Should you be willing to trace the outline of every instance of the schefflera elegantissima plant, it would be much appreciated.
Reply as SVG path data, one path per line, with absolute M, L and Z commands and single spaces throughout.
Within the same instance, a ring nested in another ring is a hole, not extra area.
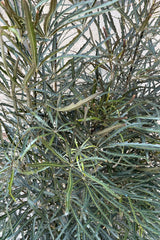
M 0 222 L 2 239 L 126 239 L 159 239 L 159 157 L 159 62 L 158 33 L 159 26 L 158 1 L 100 1 L 41 1 L 37 2 L 24 0 L 20 1 L 4 0 L 1 4 L 1 15 L 0 41 L 1 49 L 0 72 L 0 92 L 8 98 L 7 102 L 1 102 L 0 122 L 1 126 L 1 145 L 0 149 L 1 167 L 1 211 Z

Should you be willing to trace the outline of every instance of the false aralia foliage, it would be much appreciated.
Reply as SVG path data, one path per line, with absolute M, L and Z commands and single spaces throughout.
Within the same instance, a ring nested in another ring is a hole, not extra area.
M 159 36 L 160 28 L 160 0 L 114 0 L 106 1 L 46 0 L 42 1 L 24 0 L 2 0 L 0 4 L 0 152 L 0 236 L 1 240 L 21 239 L 43 240 L 47 239 L 64 240 L 104 240 L 133 240 L 137 239 L 150 240 L 158 239 L 160 235 L 160 125 L 160 40 Z

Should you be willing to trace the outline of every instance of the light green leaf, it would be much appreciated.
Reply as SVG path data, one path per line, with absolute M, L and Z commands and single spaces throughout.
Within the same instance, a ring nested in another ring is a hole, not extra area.
M 37 163 L 27 164 L 28 167 L 34 167 L 32 168 L 38 167 L 36 168 L 49 167 L 66 167 L 69 165 L 60 164 L 49 162 L 44 162 L 42 163 Z
M 140 168 L 135 168 L 138 170 L 143 172 L 156 173 L 160 173 L 160 167 L 144 167 L 146 168 L 138 167 Z
M 66 193 L 66 207 L 65 214 L 68 215 L 69 213 L 71 201 L 71 196 L 73 188 L 73 184 L 72 173 L 71 168 L 70 170 L 68 179 L 68 183 Z
M 150 150 L 160 151 L 160 145 L 158 144 L 141 143 L 138 142 L 134 143 L 133 143 L 124 142 L 120 143 L 116 143 L 111 145 L 106 146 L 107 148 L 119 146 L 123 146 L 135 148 L 139 149 Z
M 10 180 L 8 186 L 9 193 L 13 200 L 16 202 L 16 200 L 14 196 L 12 194 L 12 188 L 14 177 L 14 168 L 12 168 L 11 173 Z
M 0 174 L 6 171 L 11 167 L 7 166 L 1 169 L 0 170 Z
M 112 126 L 104 129 L 95 133 L 95 135 L 105 135 L 114 130 L 125 126 L 127 124 L 118 124 L 113 126 Z
M 36 72 L 36 67 L 35 63 L 33 63 L 25 77 L 23 81 L 24 81 L 24 86 L 26 86 L 26 85 L 31 78 L 33 75 L 34 77 L 35 70 Z
M 27 164 L 26 167 L 35 168 L 37 169 L 34 170 L 22 171 L 18 169 L 18 172 L 25 175 L 31 175 L 36 174 L 40 172 L 44 171 L 50 167 L 56 167 L 63 168 L 68 166 L 69 165 L 57 164 L 58 163 L 42 162 L 44 163 L 39 163 Z
M 83 105 L 90 101 L 102 93 L 103 92 L 99 92 L 94 94 L 93 94 L 90 96 L 84 99 L 79 101 L 75 104 L 76 103 L 73 103 L 63 108 L 57 108 L 56 110 L 60 112 L 65 112 L 75 110 L 79 108 Z
M 14 33 L 14 34 L 17 38 L 19 42 L 22 42 L 22 39 L 19 33 L 16 28 L 17 27 L 12 26 L 8 28 L 10 29 L 9 30 Z

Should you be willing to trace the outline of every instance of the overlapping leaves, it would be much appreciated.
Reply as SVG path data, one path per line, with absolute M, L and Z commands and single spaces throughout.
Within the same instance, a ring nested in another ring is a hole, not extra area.
M 1 24 L 1 30 L 0 91 L 8 98 L 7 103 L 2 101 L 0 115 L 0 158 L 1 162 L 0 177 L 1 186 L 0 199 L 1 208 L 0 221 L 2 239 L 15 239 L 20 236 L 24 239 L 153 239 L 159 238 L 159 185 L 160 126 L 159 91 L 159 40 L 157 34 L 159 27 L 158 4 L 156 0 L 151 3 L 142 1 L 119 1 L 115 0 L 104 2 L 91 1 L 69 2 L 63 0 L 50 2 L 48 10 L 45 14 L 44 10 L 48 1 L 35 2 L 23 0 L 23 4 L 17 1 L 4 0 L 0 5 L 7 16 L 0 14 Z

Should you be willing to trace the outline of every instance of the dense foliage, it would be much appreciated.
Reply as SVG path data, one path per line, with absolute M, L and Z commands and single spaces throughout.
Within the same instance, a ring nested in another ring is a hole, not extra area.
M 8 101 L 1 100 L 0 110 L 0 235 L 1 240 L 18 239 L 31 239 L 36 240 L 55 239 L 70 240 L 74 239 L 109 240 L 134 240 L 139 239 L 158 240 L 160 235 L 160 160 L 160 126 L 158 122 L 160 118 L 160 65 L 159 36 L 160 29 L 159 0 L 134 0 L 88 1 L 44 0 L 40 1 L 26 0 L 5 0 L 0 3 L 0 92 L 6 97 Z

